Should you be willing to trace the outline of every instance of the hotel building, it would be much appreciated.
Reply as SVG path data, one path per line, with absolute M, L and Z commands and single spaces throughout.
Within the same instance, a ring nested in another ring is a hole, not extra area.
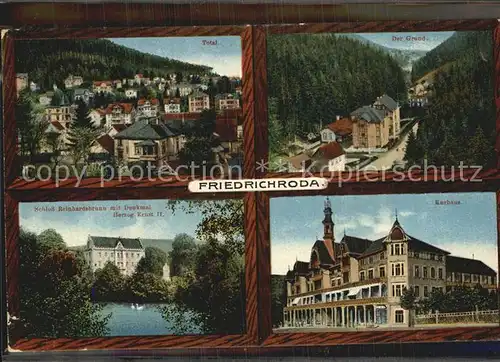
M 436 288 L 444 292 L 452 290 L 455 286 L 463 285 L 472 287 L 478 284 L 489 290 L 497 290 L 497 277 L 495 271 L 479 260 L 451 256 L 448 252 L 407 234 L 397 218 L 386 236 L 373 240 L 344 235 L 340 242 L 335 241 L 331 204 L 327 198 L 324 207 L 324 233 L 323 240 L 317 240 L 312 247 L 309 261 L 296 261 L 293 268 L 286 274 L 287 305 L 284 309 L 284 327 L 302 327 L 307 326 L 349 328 L 360 326 L 409 327 L 409 312 L 400 306 L 400 297 L 406 288 L 412 287 L 419 298 L 425 298 Z

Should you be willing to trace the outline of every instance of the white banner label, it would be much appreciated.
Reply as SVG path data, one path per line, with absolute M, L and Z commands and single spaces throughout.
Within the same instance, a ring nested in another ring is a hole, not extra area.
M 193 181 L 189 183 L 188 188 L 190 192 L 197 193 L 234 192 L 250 192 L 261 191 L 265 192 L 276 191 L 307 190 L 322 190 L 327 188 L 328 184 L 328 179 L 312 177 L 310 178 L 293 178 L 259 179 L 224 180 L 213 180 Z

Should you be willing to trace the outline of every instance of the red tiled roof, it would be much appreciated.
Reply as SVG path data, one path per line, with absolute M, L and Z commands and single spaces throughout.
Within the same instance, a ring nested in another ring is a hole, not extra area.
M 310 157 L 306 154 L 299 154 L 299 155 L 292 157 L 288 159 L 289 163 L 296 169 L 301 169 L 309 167 L 312 161 L 311 161 Z
M 101 146 L 104 149 L 111 154 L 113 153 L 114 149 L 114 142 L 113 138 L 108 135 L 109 134 L 104 134 L 96 140 Z
M 127 128 L 127 125 L 123 124 L 114 124 L 112 127 L 118 132 L 120 132 Z
M 352 134 L 353 127 L 353 123 L 351 119 L 347 118 L 342 118 L 338 120 L 329 124 L 326 128 L 330 129 L 332 131 L 337 135 L 343 136 Z
M 340 144 L 336 142 L 330 142 L 318 148 L 319 149 L 315 152 L 314 156 L 320 157 L 324 159 L 331 160 L 336 158 L 344 154 L 345 154 L 345 152 Z
M 163 115 L 165 121 L 166 120 L 175 120 L 179 119 L 190 120 L 199 120 L 201 116 L 201 113 L 194 113 L 185 112 L 181 113 L 168 113 Z
M 181 102 L 180 98 L 170 98 L 166 97 L 168 98 L 164 98 L 164 103 L 167 104 L 180 104 Z
M 159 103 L 158 99 L 154 98 L 156 99 L 149 100 L 145 99 L 141 99 L 138 101 L 138 105 L 142 105 L 146 103 L 147 101 L 151 102 L 149 103 L 153 105 L 158 105 Z
M 101 86 L 103 84 L 107 85 L 111 85 L 113 84 L 112 81 L 106 80 L 107 81 L 102 80 L 104 81 L 94 81 L 93 84 L 95 86 Z
M 56 129 L 60 130 L 64 130 L 65 127 L 59 122 L 57 121 L 52 121 L 51 123 Z
M 143 74 L 136 74 L 136 75 L 138 78 L 142 78 L 143 76 Z
M 128 114 L 132 112 L 133 108 L 133 104 L 127 103 L 114 103 L 112 104 L 111 104 L 106 108 L 105 113 L 108 114 L 112 112 L 113 108 L 117 107 L 117 106 L 123 109 L 125 114 L 126 113 Z

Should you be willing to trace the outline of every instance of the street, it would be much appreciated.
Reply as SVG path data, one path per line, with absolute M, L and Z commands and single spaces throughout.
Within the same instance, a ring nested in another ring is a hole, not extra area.
M 364 170 L 368 169 L 373 170 L 384 170 L 391 169 L 395 161 L 403 160 L 406 150 L 406 146 L 410 132 L 408 132 L 399 144 L 387 152 L 383 154 L 377 159 L 363 168 Z M 416 134 L 418 127 L 418 122 L 413 126 L 412 131 Z

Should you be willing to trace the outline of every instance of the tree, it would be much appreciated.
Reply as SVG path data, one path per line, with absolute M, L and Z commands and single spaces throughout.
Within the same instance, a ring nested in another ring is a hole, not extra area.
M 98 130 L 85 127 L 76 127 L 78 126 L 70 128 L 69 135 L 70 142 L 69 148 L 69 152 L 73 160 L 74 165 L 78 166 L 83 159 L 83 164 L 87 164 L 90 156 L 90 152 L 92 145 L 99 134 Z
M 404 159 L 408 163 L 408 167 L 419 163 L 422 159 L 422 155 L 423 151 L 418 141 L 414 132 L 410 130 L 410 133 L 408 137 Z
M 283 322 L 283 310 L 287 303 L 286 304 L 287 293 L 285 277 L 281 275 L 271 275 L 271 311 L 272 323 L 273 327 L 279 327 Z
M 414 287 L 409 287 L 411 288 L 404 288 L 404 289 L 400 298 L 400 304 L 402 308 L 409 311 L 409 326 L 414 326 L 415 321 L 414 320 L 414 314 L 418 306 L 417 300 L 418 296 L 415 292 Z
M 95 301 L 122 301 L 124 297 L 123 293 L 125 285 L 125 281 L 118 267 L 111 262 L 109 260 L 102 269 L 99 269 L 95 272 L 94 281 L 92 288 L 92 296 Z
M 76 112 L 71 126 L 74 128 L 83 128 L 94 129 L 96 128 L 91 119 L 89 110 L 86 104 L 83 100 L 80 99 L 76 101 Z
M 109 317 L 101 315 L 102 307 L 91 302 L 91 282 L 86 264 L 72 253 L 61 249 L 59 237 L 52 229 L 39 235 L 21 229 L 19 240 L 20 256 L 20 278 L 19 282 L 20 290 L 21 310 L 20 314 L 23 330 L 22 335 L 27 338 L 93 337 L 106 335 L 107 331 L 106 325 Z
M 244 235 L 244 206 L 242 200 L 226 199 L 228 200 L 213 200 L 197 201 L 193 200 L 187 201 L 171 200 L 167 201 L 166 208 L 175 214 L 177 210 L 190 214 L 195 213 L 199 213 L 202 215 L 201 220 L 196 228 L 196 238 L 201 241 L 219 240 L 223 241 L 227 248 L 234 254 L 243 255 L 245 250 Z
M 469 139 L 467 150 L 468 148 L 468 159 L 463 161 L 467 162 L 467 166 L 475 166 L 480 165 L 493 166 L 495 161 L 494 151 L 491 147 L 491 143 L 486 137 L 482 128 L 478 126 L 475 131 L 474 136 Z
M 65 146 L 64 140 L 59 132 L 47 132 L 45 135 L 48 146 L 51 148 L 51 160 L 53 164 L 54 170 L 62 160 L 63 156 L 62 152 Z
M 46 229 L 37 236 L 37 241 L 39 245 L 40 252 L 47 255 L 50 251 L 59 250 L 63 250 L 67 247 L 64 241 L 62 236 L 53 229 Z
M 172 245 L 172 249 L 169 253 L 168 258 L 172 277 L 173 276 L 183 276 L 188 270 L 192 270 L 194 266 L 195 261 L 195 257 L 197 250 L 197 245 L 194 238 L 186 234 L 179 234 L 175 236 Z
M 175 98 L 179 98 L 181 97 L 180 92 L 180 90 L 177 86 L 175 93 Z
M 269 148 L 271 153 L 278 154 L 282 152 L 285 145 L 284 139 L 285 133 L 281 123 L 277 118 L 276 99 L 270 99 L 268 107 L 269 121 Z
M 16 102 L 15 113 L 17 125 L 19 132 L 21 154 L 29 156 L 29 161 L 32 162 L 34 158 L 39 151 L 41 143 L 45 136 L 45 132 L 49 123 L 46 117 L 43 116 L 43 110 L 37 103 L 36 105 L 34 97 L 29 88 L 20 92 L 19 97 Z
M 163 275 L 163 268 L 167 262 L 167 254 L 162 250 L 158 248 L 154 247 L 146 247 L 145 252 L 145 256 L 138 262 L 136 273 L 150 273 L 162 277 Z
M 175 76 L 176 83 L 181 83 L 183 80 L 183 73 L 181 72 L 177 72 L 175 73 L 176 77 Z
M 174 301 L 178 307 L 176 312 L 169 308 L 162 309 L 163 318 L 170 319 L 174 313 L 186 314 L 187 311 L 193 311 L 190 316 L 191 322 L 201 327 L 203 332 L 213 334 L 239 334 L 243 332 L 245 327 L 245 311 L 244 304 L 245 298 L 244 275 L 244 257 L 240 255 L 235 255 L 228 250 L 222 242 L 210 241 L 201 245 L 196 256 L 196 264 L 193 275 L 186 286 L 178 286 Z
M 152 273 L 147 273 L 135 272 L 127 282 L 128 300 L 137 303 L 156 302 L 164 302 L 169 300 L 169 294 L 168 283 L 159 276 Z
M 188 131 L 186 143 L 179 153 L 179 158 L 184 164 L 189 165 L 193 164 L 199 166 L 206 164 L 209 167 L 213 162 L 213 148 L 219 144 L 214 134 L 215 129 L 216 115 L 215 110 L 203 110 L 199 121 L 192 127 Z

